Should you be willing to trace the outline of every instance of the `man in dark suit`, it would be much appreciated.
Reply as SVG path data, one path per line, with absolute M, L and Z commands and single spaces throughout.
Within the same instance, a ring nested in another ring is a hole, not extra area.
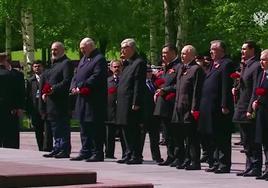
M 14 132 L 12 128 L 10 127 L 14 126 L 12 119 L 13 114 L 12 113 L 15 107 L 14 104 L 14 100 L 17 96 L 14 89 L 15 85 L 15 80 L 11 73 L 7 68 L 8 64 L 8 57 L 6 53 L 0 53 L 0 83 L 1 87 L 0 94 L 0 117 L 1 121 L 0 126 L 0 147 L 9 148 L 14 148 L 14 140 L 10 140 L 15 138 L 14 137 L 10 137 L 10 135 L 14 135 L 13 132 Z
M 211 139 L 208 146 L 209 150 L 209 158 L 210 168 L 205 171 L 211 172 L 220 173 L 229 173 L 231 166 L 231 134 L 233 129 L 232 120 L 233 103 L 232 98 L 232 93 L 231 93 L 233 82 L 230 76 L 231 73 L 234 72 L 234 68 L 233 64 L 230 59 L 226 57 L 226 46 L 224 42 L 219 40 L 216 40 L 211 42 L 210 52 L 213 63 L 210 70 L 207 74 L 204 82 L 201 96 L 200 109 L 200 115 L 199 124 L 201 132 L 206 135 L 206 137 Z M 216 158 L 214 162 L 213 155 L 215 153 Z
M 240 76 L 238 87 L 233 88 L 233 95 L 239 94 L 239 99 L 236 106 L 233 118 L 233 122 L 239 123 L 240 127 L 243 137 L 243 141 L 246 157 L 246 166 L 244 171 L 237 174 L 239 176 L 251 177 L 252 176 L 260 176 L 261 174 L 262 160 L 262 156 L 261 145 L 255 143 L 255 123 L 252 116 L 253 110 L 250 102 L 253 90 L 254 84 L 256 81 L 256 74 L 260 68 L 259 57 L 258 52 L 258 48 L 255 42 L 251 41 L 247 41 L 242 45 L 241 54 L 241 58 L 245 60 L 244 66 L 242 66 Z
M 136 44 L 134 39 L 127 38 L 121 42 L 121 58 L 124 60 L 123 65 L 123 69 L 121 74 L 117 91 L 117 99 L 116 122 L 117 124 L 123 126 L 124 131 L 125 135 L 128 152 L 127 156 L 116 162 L 119 163 L 134 164 L 142 164 L 141 139 L 141 128 L 139 124 L 141 123 L 141 110 L 143 107 L 143 93 L 145 88 L 146 68 L 146 64 L 144 60 L 138 56 L 136 49 Z
M 120 61 L 118 61 L 114 60 L 110 62 L 110 70 L 113 74 L 107 78 L 108 95 L 107 112 L 108 113 L 106 123 L 106 130 L 105 157 L 108 158 L 115 158 L 114 154 L 115 150 L 115 138 L 117 131 L 119 134 L 122 150 L 122 159 L 126 154 L 126 145 L 124 141 L 124 133 L 121 126 L 116 125 L 116 112 L 117 94 L 117 90 L 120 77 L 121 69 L 122 71 L 122 66 Z
M 88 162 L 96 162 L 104 160 L 104 155 L 103 148 L 105 136 L 105 126 L 104 122 L 106 118 L 107 112 L 107 63 L 104 57 L 95 46 L 95 42 L 90 38 L 84 38 L 80 43 L 80 49 L 83 55 L 79 63 L 76 73 L 73 78 L 70 89 L 73 95 L 77 95 L 75 109 L 75 116 L 80 122 L 80 134 L 82 145 L 82 147 L 77 157 L 71 158 L 71 160 L 85 160 Z
M 164 69 L 163 73 L 160 78 L 156 80 L 157 91 L 155 95 L 156 101 L 154 112 L 154 114 L 163 125 L 166 132 L 166 136 L 165 141 L 166 139 L 167 153 L 167 159 L 161 163 L 158 164 L 164 166 L 170 165 L 173 167 L 177 166 L 178 160 L 174 161 L 175 155 L 179 157 L 180 156 L 179 151 L 174 151 L 174 137 L 173 126 L 171 123 L 172 114 L 174 106 L 175 98 L 175 89 L 174 87 L 176 83 L 176 75 L 178 67 L 180 63 L 178 56 L 177 49 L 174 45 L 170 44 L 166 44 L 162 49 L 162 60 L 164 64 Z
M 256 143 L 261 144 L 262 144 L 265 158 L 265 168 L 264 173 L 260 176 L 259 176 L 255 179 L 266 179 L 268 182 L 268 114 L 268 62 L 268 49 L 265 49 L 265 50 L 261 52 L 260 62 L 262 70 L 259 74 L 257 80 L 256 84 L 254 88 L 253 96 L 252 101 L 252 107 L 256 112 Z
M 22 122 L 23 110 L 25 107 L 25 83 L 23 71 L 22 73 L 21 70 L 17 70 L 16 68 L 11 65 L 13 65 L 10 59 L 8 59 L 8 63 L 6 68 L 11 72 L 11 74 L 14 79 L 14 93 L 16 93 L 16 96 L 13 100 L 14 105 L 14 109 L 12 110 L 12 114 L 11 118 L 12 124 L 8 129 L 9 129 L 9 133 L 8 138 L 10 145 L 11 148 L 19 149 L 20 143 L 20 127 Z
M 70 120 L 69 97 L 69 89 L 71 80 L 73 73 L 73 67 L 69 60 L 64 52 L 64 45 L 60 42 L 54 42 L 51 47 L 52 59 L 51 57 L 52 64 L 50 69 L 47 69 L 41 77 L 40 86 L 41 90 L 40 95 L 40 111 L 42 116 L 46 121 L 47 124 L 52 130 L 54 141 L 54 145 L 53 149 L 51 153 L 45 154 L 42 156 L 46 157 L 65 158 L 69 158 L 71 150 L 70 135 Z
M 41 61 L 35 61 L 32 66 L 33 75 L 27 80 L 26 95 L 26 110 L 29 115 L 31 119 L 31 122 L 34 128 L 35 132 L 36 139 L 39 151 L 51 151 L 53 146 L 53 141 L 51 129 L 50 129 L 45 125 L 44 121 L 41 117 L 41 115 L 39 111 L 39 107 L 40 87 L 40 82 L 41 74 L 43 73 L 44 69 L 43 65 Z
M 181 54 L 181 58 L 182 64 L 178 70 L 177 76 L 176 87 L 176 96 L 173 114 L 172 121 L 174 124 L 176 133 L 175 134 L 176 146 L 179 150 L 183 150 L 184 146 L 184 143 L 186 143 L 186 147 L 189 152 L 190 153 L 186 153 L 188 159 L 184 161 L 180 161 L 181 166 L 177 166 L 178 169 L 184 168 L 187 170 L 201 170 L 200 159 L 200 145 L 199 136 L 197 130 L 197 124 L 199 112 L 200 98 L 204 76 L 204 72 L 201 66 L 200 66 L 194 61 L 196 53 L 195 48 L 191 45 L 187 45 L 182 49 Z
M 143 121 L 142 128 L 142 148 L 144 147 L 145 137 L 146 139 L 146 134 L 148 131 L 150 142 L 150 147 L 152 158 L 156 163 L 164 162 L 161 156 L 159 145 L 160 135 L 160 122 L 156 120 L 158 119 L 153 115 L 155 104 L 154 99 L 154 95 L 156 90 L 156 86 L 154 84 L 153 71 L 150 65 L 147 65 L 146 82 L 146 87 L 144 91 L 144 106 L 142 110 Z

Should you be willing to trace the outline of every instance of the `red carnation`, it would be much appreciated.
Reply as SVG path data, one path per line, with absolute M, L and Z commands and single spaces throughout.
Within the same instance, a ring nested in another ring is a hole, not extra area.
M 83 87 L 79 89 L 79 93 L 84 96 L 89 96 L 91 92 L 90 88 L 86 87 Z
M 115 94 L 117 92 L 117 88 L 115 87 L 111 87 L 109 88 L 108 89 L 108 94 Z
M 170 93 L 165 96 L 165 100 L 169 101 L 175 98 L 176 94 L 173 92 Z
M 198 121 L 200 116 L 200 112 L 198 111 L 193 111 L 192 115 L 195 121 Z
M 237 79 L 240 78 L 240 74 L 239 74 L 236 72 L 233 73 L 229 76 L 233 79 Z
M 156 78 L 160 78 L 164 73 L 164 72 L 165 71 L 161 70 L 156 73 L 155 74 Z
M 43 86 L 42 90 L 42 94 L 47 94 L 52 92 L 52 86 L 48 83 L 46 82 Z
M 255 92 L 257 96 L 265 96 L 267 93 L 267 89 L 265 88 L 256 88 Z
M 162 84 L 163 85 L 165 82 L 166 81 L 162 78 L 157 79 L 155 80 L 155 84 L 157 88 L 160 88 Z

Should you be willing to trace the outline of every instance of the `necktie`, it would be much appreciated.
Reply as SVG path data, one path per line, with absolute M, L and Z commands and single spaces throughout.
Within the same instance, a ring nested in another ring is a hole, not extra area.
M 147 85 L 150 91 L 153 93 L 155 92 L 155 89 L 153 85 L 151 80 L 147 80 Z

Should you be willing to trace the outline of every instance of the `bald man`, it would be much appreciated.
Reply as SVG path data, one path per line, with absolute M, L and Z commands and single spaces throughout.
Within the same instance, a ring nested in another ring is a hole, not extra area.
M 40 110 L 43 118 L 46 122 L 47 126 L 51 128 L 53 135 L 54 140 L 54 144 L 52 152 L 43 155 L 44 157 L 69 158 L 71 150 L 70 135 L 70 122 L 69 97 L 69 89 L 73 73 L 73 69 L 72 65 L 69 60 L 65 54 L 64 47 L 61 42 L 54 42 L 51 47 L 51 68 L 45 71 L 40 80 L 40 86 L 41 90 L 40 95 Z
M 105 127 L 104 120 L 106 119 L 107 111 L 107 63 L 105 58 L 99 51 L 96 47 L 94 41 L 90 38 L 84 38 L 80 43 L 80 51 L 82 52 L 83 56 L 80 61 L 75 75 L 74 75 L 70 89 L 72 94 L 77 96 L 75 107 L 75 117 L 79 120 L 81 129 L 80 133 L 82 148 L 81 148 L 78 156 L 71 158 L 71 160 L 76 161 L 86 160 L 86 162 L 98 162 L 104 160 L 104 155 L 103 148 L 105 136 Z
M 196 50 L 192 45 L 188 45 L 182 48 L 181 55 L 181 59 L 182 65 L 178 70 L 177 78 L 176 83 L 176 96 L 174 108 L 173 113 L 172 122 L 176 124 L 174 127 L 175 136 L 176 142 L 175 150 L 181 151 L 176 159 L 178 162 L 177 169 L 196 170 L 201 170 L 200 161 L 200 145 L 198 136 L 197 131 L 197 124 L 198 118 L 195 114 L 199 113 L 199 108 L 201 91 L 204 78 L 204 72 L 202 68 L 195 62 Z M 186 143 L 186 148 L 188 148 L 189 152 L 184 153 L 185 149 L 184 143 Z

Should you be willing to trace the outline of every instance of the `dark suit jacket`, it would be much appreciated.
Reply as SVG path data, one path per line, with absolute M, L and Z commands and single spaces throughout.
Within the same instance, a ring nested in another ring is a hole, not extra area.
M 113 123 L 113 125 L 116 121 L 116 111 L 117 95 L 117 91 L 118 83 L 115 82 L 113 74 L 112 76 L 108 77 L 107 81 L 108 91 L 108 95 L 107 112 L 107 123 Z
M 32 122 L 35 126 L 35 123 L 40 122 L 40 118 L 41 118 L 39 110 L 39 104 L 40 90 L 40 86 L 37 80 L 35 75 L 34 75 L 27 80 L 26 93 L 26 110 L 27 112 L 30 116 L 32 120 Z
M 76 99 L 75 112 L 75 117 L 82 122 L 105 121 L 107 114 L 107 63 L 103 55 L 96 49 L 87 57 L 83 56 L 79 63 L 76 73 L 73 78 L 70 89 L 78 87 L 79 88 L 86 87 L 90 89 L 90 94 L 87 96 L 81 95 L 79 94 Z
M 192 123 L 196 120 L 194 120 L 192 115 L 191 114 L 191 110 L 195 111 L 199 111 L 200 99 L 202 88 L 202 86 L 204 79 L 205 74 L 202 68 L 194 62 L 192 62 L 186 67 L 185 71 L 183 64 L 178 70 L 176 85 L 176 98 L 173 113 L 172 122 L 177 123 Z
M 260 101 L 259 102 L 259 106 L 257 110 L 256 111 L 256 142 L 259 143 L 268 143 L 268 91 L 265 96 L 257 96 L 255 92 L 254 91 L 253 93 L 253 101 L 256 100 Z M 262 82 L 263 74 L 264 74 L 263 71 L 259 73 L 256 85 L 254 88 L 254 90 L 259 87 L 264 88 L 267 90 L 268 90 L 268 75 L 267 73 Z
M 40 91 L 40 112 L 41 112 L 47 115 L 47 119 L 50 120 L 54 120 L 58 118 L 65 118 L 70 116 L 69 97 L 69 88 L 73 73 L 73 65 L 70 63 L 68 58 L 64 55 L 63 57 L 53 62 L 53 63 L 50 69 L 48 69 L 42 74 L 40 82 L 40 88 L 43 88 L 44 84 L 47 83 L 51 85 L 53 89 L 53 91 L 51 95 L 49 95 L 46 102 L 44 102 L 41 98 L 42 93 Z
M 165 96 L 166 96 L 172 92 L 175 94 L 176 91 L 175 90 L 176 79 L 178 68 L 180 65 L 181 64 L 179 60 L 177 58 L 176 60 L 172 62 L 165 67 L 164 72 L 161 76 L 161 77 L 159 78 L 164 79 L 165 82 L 163 86 L 163 90 L 165 91 L 165 95 L 163 96 L 158 96 L 156 102 L 154 113 L 155 116 L 165 117 L 168 118 L 172 118 L 173 108 L 174 108 L 175 96 L 173 99 L 169 100 L 165 100 Z
M 123 69 L 120 77 L 117 95 L 117 103 L 116 118 L 117 124 L 122 125 L 126 125 L 133 121 L 133 117 L 135 121 L 137 121 L 138 115 L 140 111 L 141 110 L 135 111 L 132 110 L 132 105 L 136 105 L 141 107 L 142 109 L 143 103 L 143 94 L 145 87 L 146 69 L 146 65 L 145 61 L 136 54 L 134 54 L 130 59 L 124 62 Z M 139 119 L 141 118 L 140 116 Z
M 1 87 L 0 94 L 0 116 L 2 117 L 1 122 L 1 126 L 0 127 L 7 126 L 11 126 L 5 124 L 8 116 L 10 116 L 10 113 L 13 108 L 14 110 L 14 104 L 13 100 L 17 97 L 17 95 L 14 90 L 14 79 L 11 74 L 10 71 L 6 70 L 3 66 L 0 65 L 0 83 Z
M 237 123 L 249 123 L 253 120 L 249 120 L 246 116 L 246 112 L 253 112 L 250 101 L 253 93 L 253 88 L 255 84 L 256 80 L 256 75 L 258 71 L 259 69 L 260 71 L 260 64 L 258 59 L 256 58 L 251 58 L 246 62 L 246 66 L 241 70 L 241 74 L 239 84 L 239 99 L 237 104 L 235 108 L 234 116 L 233 117 L 233 121 Z
M 233 81 L 230 75 L 234 70 L 234 66 L 230 59 L 225 57 L 218 61 L 220 62 L 216 68 L 213 64 L 210 71 L 206 76 L 203 86 L 202 90 L 200 106 L 200 120 L 199 118 L 200 129 L 203 133 L 212 134 L 218 133 L 219 134 L 225 134 L 222 132 L 228 131 L 232 131 L 233 127 L 231 122 L 233 114 L 233 103 L 231 89 L 232 91 Z M 227 115 L 222 114 L 222 107 L 228 108 L 231 112 Z
M 25 85 L 24 74 L 21 72 L 15 69 L 11 69 L 11 74 L 14 79 L 15 84 L 14 87 L 16 95 L 16 96 L 13 100 L 15 108 L 16 109 L 24 109 L 25 107 Z

